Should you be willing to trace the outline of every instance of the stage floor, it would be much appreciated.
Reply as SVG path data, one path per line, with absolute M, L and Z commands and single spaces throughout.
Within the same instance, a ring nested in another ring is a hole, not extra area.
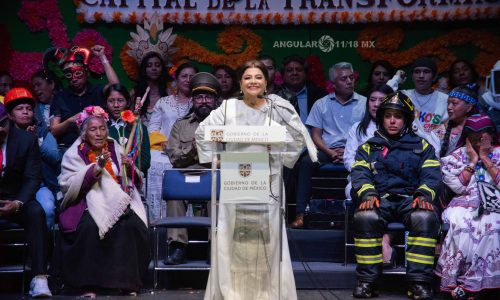
M 151 300 L 160 299 L 191 300 L 201 300 L 204 296 L 204 290 L 158 290 L 153 293 L 146 291 L 142 292 L 136 297 L 114 296 L 106 295 L 98 296 L 97 298 L 112 300 L 115 299 L 147 299 Z M 328 300 L 353 299 L 351 290 L 298 290 L 298 300 Z M 383 292 L 377 299 L 387 299 L 396 300 L 409 299 L 403 294 L 398 294 L 390 292 Z M 3 300 L 12 299 L 30 299 L 28 295 L 21 297 L 21 295 L 7 294 L 0 294 L 0 296 Z M 74 299 L 76 295 L 58 296 L 50 298 L 55 300 L 62 299 Z

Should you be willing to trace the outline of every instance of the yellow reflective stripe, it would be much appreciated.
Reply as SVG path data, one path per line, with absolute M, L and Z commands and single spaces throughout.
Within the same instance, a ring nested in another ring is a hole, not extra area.
M 368 156 L 370 153 L 370 145 L 367 143 L 363 144 L 361 147 L 367 154 Z
M 354 238 L 354 241 L 357 242 L 381 242 L 382 240 L 382 238 Z
M 429 159 L 425 161 L 424 162 L 422 166 L 422 168 L 429 167 L 437 167 L 435 166 L 439 167 L 440 165 L 439 161 L 431 159 Z
M 355 238 L 354 240 L 355 244 L 355 247 L 360 247 L 367 248 L 381 246 L 382 244 L 382 239 L 380 238 L 371 238 L 367 239 L 359 238 Z
M 370 165 L 364 160 L 358 160 L 360 161 L 355 161 L 355 162 L 352 167 L 353 168 L 357 166 L 360 166 L 365 167 L 369 169 L 370 169 Z
M 382 255 L 383 254 L 378 254 L 376 255 L 356 255 L 355 254 L 357 263 L 362 264 L 374 264 L 381 263 L 383 262 Z
M 408 252 L 406 254 L 406 260 L 408 261 L 425 264 L 429 264 L 433 265 L 434 263 L 434 256 L 425 255 Z
M 363 184 L 359 191 L 358 190 L 357 195 L 360 196 L 365 190 L 370 189 L 375 189 L 375 187 L 373 185 L 369 184 Z
M 437 242 L 437 240 L 436 239 L 420 237 L 408 237 L 408 245 L 415 245 L 429 247 L 435 247 Z
M 431 199 L 432 201 L 435 197 L 435 192 L 431 189 L 425 184 L 421 185 L 418 189 L 422 189 L 428 191 L 431 195 Z M 359 197 L 359 194 L 358 195 Z
M 423 149 L 422 148 L 423 151 L 427 148 L 429 144 L 428 143 L 425 139 L 422 139 Z

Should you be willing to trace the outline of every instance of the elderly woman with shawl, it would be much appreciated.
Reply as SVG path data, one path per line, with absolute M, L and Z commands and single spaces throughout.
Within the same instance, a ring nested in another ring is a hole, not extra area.
M 112 139 L 108 139 L 108 129 L 106 123 L 108 116 L 100 107 L 92 106 L 84 109 L 77 119 L 81 135 L 68 150 L 63 157 L 61 174 L 59 181 L 64 196 L 60 218 L 60 227 L 63 233 L 61 242 L 62 272 L 63 281 L 86 292 L 81 296 L 95 297 L 97 289 L 102 288 L 119 289 L 128 294 L 136 294 L 142 284 L 141 278 L 146 274 L 149 261 L 147 217 L 138 192 L 140 181 L 133 182 L 132 178 L 141 178 L 136 174 L 132 176 L 135 171 L 132 161 L 122 154 L 120 145 Z

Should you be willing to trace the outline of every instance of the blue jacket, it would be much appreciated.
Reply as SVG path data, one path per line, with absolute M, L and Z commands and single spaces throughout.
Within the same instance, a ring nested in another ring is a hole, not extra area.
M 430 201 L 434 201 L 439 193 L 442 183 L 440 164 L 436 157 L 434 148 L 424 139 L 412 133 L 403 135 L 399 140 L 390 140 L 377 131 L 374 137 L 358 148 L 351 173 L 354 199 L 362 199 L 367 196 L 376 195 L 380 198 L 395 198 L 407 196 L 423 196 Z

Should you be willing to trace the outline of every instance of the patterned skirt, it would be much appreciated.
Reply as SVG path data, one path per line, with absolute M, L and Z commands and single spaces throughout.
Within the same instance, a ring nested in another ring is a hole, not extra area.
M 470 208 L 458 207 L 449 207 L 443 213 L 442 217 L 444 222 L 450 224 L 450 228 L 444 241 L 442 249 L 436 269 L 436 274 L 441 277 L 441 289 L 444 291 L 450 291 L 457 287 L 461 287 L 465 290 L 472 292 L 476 292 L 486 289 L 500 288 L 500 214 L 494 213 L 485 213 L 480 218 L 476 217 L 476 210 Z

